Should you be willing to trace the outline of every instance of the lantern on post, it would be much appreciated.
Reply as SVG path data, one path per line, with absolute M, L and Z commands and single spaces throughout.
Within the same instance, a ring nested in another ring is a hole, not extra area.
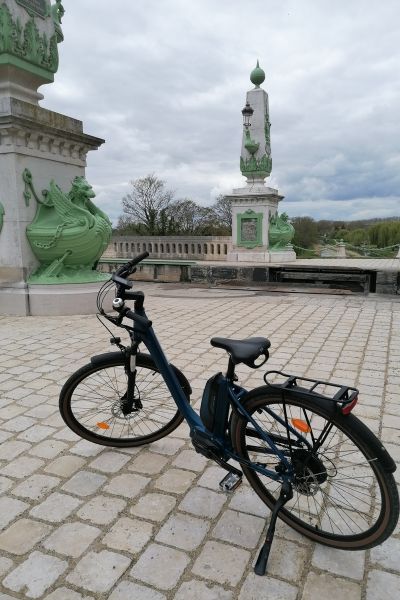
M 243 119 L 243 124 L 246 129 L 250 127 L 251 125 L 251 118 L 254 112 L 253 108 L 250 105 L 248 101 L 242 111 Z

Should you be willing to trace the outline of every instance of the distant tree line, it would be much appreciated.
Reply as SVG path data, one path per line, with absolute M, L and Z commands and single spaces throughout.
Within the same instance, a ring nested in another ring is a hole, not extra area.
M 220 195 L 212 206 L 200 206 L 190 198 L 177 199 L 174 192 L 166 188 L 166 182 L 160 179 L 154 174 L 150 174 L 145 177 L 131 181 L 132 190 L 122 200 L 123 210 L 113 234 L 123 235 L 231 235 L 231 209 L 230 202 Z
M 395 217 L 384 219 L 378 219 L 351 221 L 345 221 L 321 220 L 317 221 L 309 216 L 291 218 L 295 231 L 295 235 L 293 243 L 299 247 L 310 248 L 320 243 L 325 244 L 334 243 L 341 240 L 355 246 L 367 245 L 382 248 L 398 244 L 400 244 L 400 217 Z

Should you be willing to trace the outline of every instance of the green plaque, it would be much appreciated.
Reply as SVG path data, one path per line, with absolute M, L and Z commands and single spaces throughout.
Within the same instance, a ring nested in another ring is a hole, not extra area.
M 249 248 L 253 248 L 263 245 L 262 236 L 262 229 L 263 213 L 255 213 L 253 210 L 249 209 L 244 213 L 239 213 L 237 216 L 237 245 Z
M 16 0 L 18 4 L 24 7 L 28 12 L 34 13 L 42 18 L 46 17 L 48 13 L 48 9 L 47 0 Z

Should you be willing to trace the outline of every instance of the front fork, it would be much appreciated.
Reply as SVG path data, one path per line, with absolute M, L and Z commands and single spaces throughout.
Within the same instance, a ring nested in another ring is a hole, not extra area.
M 126 356 L 125 369 L 127 377 L 127 389 L 121 400 L 121 410 L 125 416 L 138 411 L 143 407 L 136 384 L 137 365 L 136 364 L 138 348 L 138 345 L 135 341 L 130 347 L 126 349 Z

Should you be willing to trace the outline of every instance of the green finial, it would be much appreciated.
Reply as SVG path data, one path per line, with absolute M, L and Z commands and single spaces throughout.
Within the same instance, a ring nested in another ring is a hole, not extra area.
M 265 74 L 264 70 L 260 68 L 259 64 L 259 60 L 257 60 L 257 65 L 255 69 L 251 72 L 250 77 L 251 82 L 257 87 L 255 88 L 259 88 L 262 83 L 264 82 L 265 78 Z

